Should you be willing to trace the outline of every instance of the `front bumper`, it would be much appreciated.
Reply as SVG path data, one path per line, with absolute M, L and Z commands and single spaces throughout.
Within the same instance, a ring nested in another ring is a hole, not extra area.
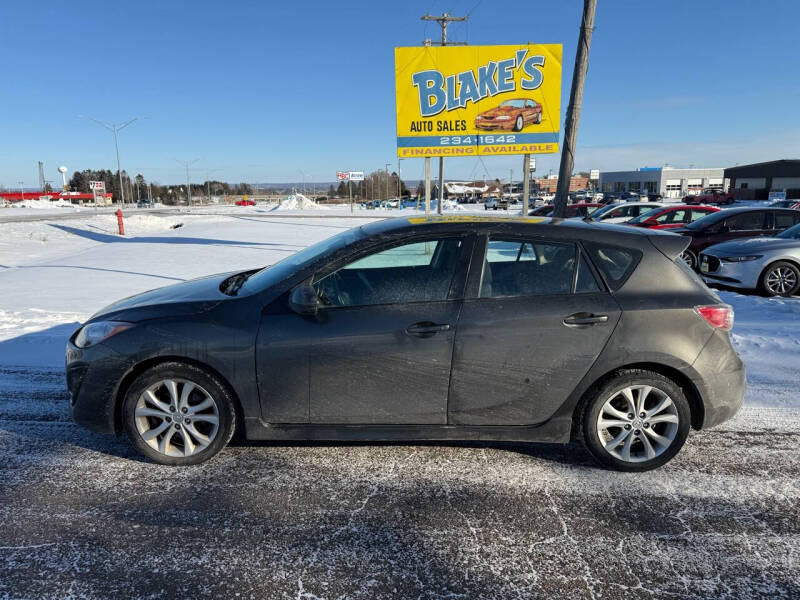
M 705 252 L 698 257 L 698 268 L 701 276 L 706 283 L 714 283 L 742 289 L 757 289 L 764 263 L 764 259 L 740 262 L 726 262 L 721 257 Z M 709 270 L 704 271 L 704 260 L 708 260 Z
M 66 348 L 66 376 L 73 419 L 80 425 L 94 431 L 105 433 L 116 433 L 115 400 L 118 386 L 130 366 L 122 356 L 102 343 L 82 349 L 75 346 L 70 339 Z
M 511 119 L 507 121 L 503 120 L 504 121 L 490 120 L 492 121 L 476 120 L 475 123 L 475 128 L 484 131 L 513 131 L 515 124 L 515 120 Z

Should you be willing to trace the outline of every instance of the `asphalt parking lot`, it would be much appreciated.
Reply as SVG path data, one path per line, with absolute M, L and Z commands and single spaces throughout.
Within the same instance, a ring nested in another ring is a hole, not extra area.
M 800 594 L 800 463 L 798 451 L 800 417 L 795 410 L 747 409 L 734 421 L 710 431 L 692 435 L 682 453 L 662 470 L 640 475 L 611 473 L 596 468 L 579 446 L 457 445 L 240 445 L 228 449 L 207 465 L 177 470 L 144 462 L 121 440 L 84 431 L 70 422 L 61 372 L 2 368 L 0 378 L 0 598 L 126 597 L 327 598 L 797 598 Z

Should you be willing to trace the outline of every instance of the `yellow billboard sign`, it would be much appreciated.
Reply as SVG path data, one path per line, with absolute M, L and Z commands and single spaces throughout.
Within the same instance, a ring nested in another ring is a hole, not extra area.
M 395 76 L 397 132 L 397 153 L 400 158 L 444 156 L 478 156 L 558 152 L 560 119 L 562 46 L 558 44 L 435 47 L 431 46 L 395 48 Z

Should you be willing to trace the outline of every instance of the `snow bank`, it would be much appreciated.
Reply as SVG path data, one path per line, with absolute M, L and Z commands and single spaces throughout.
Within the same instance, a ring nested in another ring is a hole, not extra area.
M 276 207 L 272 210 L 324 210 L 323 206 L 317 204 L 307 197 L 299 193 L 289 196 Z
M 18 202 L 11 205 L 11 208 L 25 208 L 41 210 L 42 209 L 48 209 L 57 207 L 76 208 L 71 202 L 62 199 L 54 200 L 55 201 L 48 200 L 32 199 Z

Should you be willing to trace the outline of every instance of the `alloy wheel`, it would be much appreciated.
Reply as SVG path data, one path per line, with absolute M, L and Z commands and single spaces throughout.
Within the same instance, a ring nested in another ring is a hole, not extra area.
M 797 275 L 793 269 L 785 266 L 780 266 L 769 271 L 765 280 L 765 284 L 768 290 L 772 293 L 778 295 L 786 294 L 792 291 L 796 287 L 798 282 Z
M 694 256 L 692 252 L 687 250 L 681 253 L 680 259 L 691 268 L 694 268 L 695 264 L 695 260 Z
M 678 432 L 680 419 L 677 407 L 666 393 L 659 389 L 648 385 L 630 385 L 616 392 L 606 400 L 598 416 L 596 425 L 598 438 L 606 451 L 614 458 L 632 463 L 649 461 L 664 453 L 672 444 Z
M 139 396 L 135 409 L 135 426 L 142 440 L 149 446 L 163 455 L 177 457 L 188 457 L 202 451 L 211 444 L 217 435 L 219 428 L 219 411 L 216 401 L 206 390 L 191 381 L 178 379 L 165 379 L 157 382 L 150 386 Z

